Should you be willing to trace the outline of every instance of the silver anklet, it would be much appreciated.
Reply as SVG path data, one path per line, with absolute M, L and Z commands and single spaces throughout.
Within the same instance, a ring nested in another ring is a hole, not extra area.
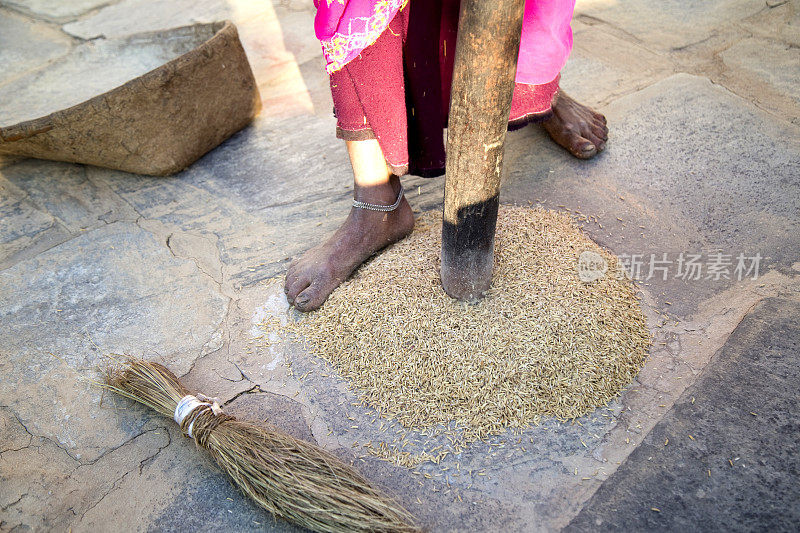
M 367 203 L 353 200 L 353 207 L 358 208 L 376 211 L 387 212 L 396 210 L 399 206 L 403 198 L 404 194 L 404 189 L 401 183 L 397 199 L 393 204 L 388 206 L 372 204 Z

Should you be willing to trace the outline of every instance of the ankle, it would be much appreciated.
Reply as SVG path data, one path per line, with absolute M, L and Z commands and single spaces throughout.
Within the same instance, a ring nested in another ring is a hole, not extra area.
M 380 205 L 392 205 L 397 199 L 401 185 L 399 177 L 393 175 L 384 183 L 367 186 L 361 186 L 355 183 L 354 192 L 354 199 L 361 202 L 370 203 Z

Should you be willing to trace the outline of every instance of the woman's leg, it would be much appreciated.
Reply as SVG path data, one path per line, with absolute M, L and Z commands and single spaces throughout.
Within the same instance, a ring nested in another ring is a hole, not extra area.
M 343 225 L 324 243 L 310 250 L 291 264 L 286 275 L 285 290 L 288 301 L 301 311 L 310 311 L 319 308 L 335 288 L 348 278 L 353 271 L 373 254 L 388 245 L 398 241 L 410 233 L 414 225 L 413 213 L 406 199 L 402 198 L 399 206 L 393 211 L 383 212 L 353 207 Z M 346 142 L 354 174 L 354 199 L 368 204 L 391 205 L 397 200 L 400 190 L 400 179 L 389 171 L 386 160 L 376 139 Z
M 397 14 L 375 43 L 364 49 L 360 55 L 330 77 L 332 95 L 337 117 L 337 136 L 345 140 L 354 175 L 354 199 L 368 204 L 391 206 L 397 200 L 401 189 L 399 175 L 404 174 L 408 167 L 405 96 L 402 47 L 408 13 L 406 9 Z M 287 272 L 285 289 L 288 301 L 301 311 L 310 311 L 321 306 L 333 290 L 350 276 L 356 268 L 378 250 L 403 238 L 413 230 L 414 220 L 410 205 L 403 197 L 395 210 L 385 212 L 353 207 L 344 223 L 331 237 L 293 262 Z

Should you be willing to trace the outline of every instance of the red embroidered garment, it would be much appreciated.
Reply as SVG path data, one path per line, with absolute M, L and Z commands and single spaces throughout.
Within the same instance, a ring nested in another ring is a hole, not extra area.
M 374 0 L 319 0 L 315 29 L 323 44 L 338 123 L 337 136 L 347 140 L 377 139 L 392 171 L 399 175 L 410 173 L 423 176 L 437 176 L 444 173 L 444 154 L 443 131 L 447 121 L 460 0 L 418 0 L 409 5 L 406 1 Z M 548 118 L 558 88 L 559 72 L 570 50 L 572 39 L 569 23 L 574 0 L 527 1 L 516 86 L 512 103 L 509 128 L 513 129 Z M 523 53 L 540 54 L 523 62 Z M 542 81 L 521 83 L 521 79 Z M 392 16 L 385 24 L 383 18 Z

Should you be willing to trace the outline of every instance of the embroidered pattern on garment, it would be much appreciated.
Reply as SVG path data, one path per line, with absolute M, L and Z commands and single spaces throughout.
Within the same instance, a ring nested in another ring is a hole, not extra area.
M 323 54 L 326 60 L 326 71 L 330 74 L 340 69 L 365 48 L 373 44 L 388 26 L 397 11 L 402 10 L 410 0 L 378 0 L 374 5 L 374 10 L 372 15 L 368 17 L 356 17 L 350 20 L 348 24 L 347 33 L 335 33 L 331 39 L 322 42 Z

